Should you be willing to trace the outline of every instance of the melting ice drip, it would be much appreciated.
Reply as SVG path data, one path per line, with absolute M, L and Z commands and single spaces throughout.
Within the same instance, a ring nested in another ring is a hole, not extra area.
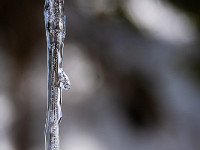
M 45 149 L 48 150 L 59 150 L 59 123 L 62 117 L 61 107 L 62 97 L 62 89 L 68 90 L 70 87 L 70 82 L 68 77 L 63 70 L 63 53 L 65 33 L 65 27 L 64 4 L 64 0 L 46 0 L 45 3 L 44 14 L 45 18 L 46 36 L 47 38 L 48 56 L 48 108 L 45 129 Z

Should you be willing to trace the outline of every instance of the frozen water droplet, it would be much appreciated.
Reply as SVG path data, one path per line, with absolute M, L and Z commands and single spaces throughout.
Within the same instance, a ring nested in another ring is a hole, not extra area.
M 59 73 L 59 75 L 60 87 L 64 89 L 65 90 L 69 90 L 71 88 L 71 84 L 69 78 L 65 73 L 63 70 Z

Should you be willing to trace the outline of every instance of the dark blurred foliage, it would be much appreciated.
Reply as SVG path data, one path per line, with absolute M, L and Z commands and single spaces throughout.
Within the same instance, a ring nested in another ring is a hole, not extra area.
M 200 28 L 200 10 L 198 6 L 200 5 L 200 1 L 196 0 L 190 0 L 192 1 L 184 0 L 166 0 L 168 1 L 177 7 L 185 12 L 192 17 L 197 24 L 198 24 L 198 28 Z
M 13 129 L 14 135 L 13 137 L 15 141 L 17 149 L 24 150 L 28 148 L 27 146 L 30 144 L 30 117 L 31 113 L 30 106 L 30 102 L 26 96 L 22 99 L 18 96 L 20 91 L 19 86 L 23 81 L 23 76 L 25 72 L 29 66 L 30 59 L 34 59 L 32 57 L 35 45 L 42 42 L 40 42 L 44 37 L 44 27 L 42 23 L 41 25 L 41 20 L 43 20 L 42 12 L 43 8 L 43 2 L 38 0 L 31 1 L 21 0 L 17 1 L 13 0 L 14 1 L 1 1 L 0 8 L 0 15 L 1 21 L 0 25 L 1 39 L 1 44 L 3 48 L 12 61 L 14 62 L 12 68 L 10 80 L 9 85 L 9 92 L 13 102 L 16 109 L 17 117 L 16 121 L 13 125 Z
M 178 7 L 183 9 L 183 10 L 187 12 L 187 11 L 196 14 L 194 15 L 198 15 L 199 14 L 199 10 L 198 6 L 200 3 L 198 0 L 193 0 L 189 1 L 185 0 L 169 0 L 172 4 Z

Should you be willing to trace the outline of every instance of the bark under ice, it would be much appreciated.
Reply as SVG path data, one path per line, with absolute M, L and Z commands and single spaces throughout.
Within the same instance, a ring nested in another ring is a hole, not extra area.
M 45 129 L 45 149 L 48 150 L 59 150 L 59 123 L 61 119 L 62 115 L 61 109 L 62 97 L 62 89 L 68 90 L 70 87 L 70 82 L 68 77 L 63 70 L 63 53 L 65 34 L 65 27 L 64 4 L 64 0 L 46 0 L 45 3 L 44 11 L 45 21 L 46 32 L 47 42 L 47 47 L 48 56 L 47 54 L 48 72 L 48 101 L 47 99 L 48 106 L 46 122 Z

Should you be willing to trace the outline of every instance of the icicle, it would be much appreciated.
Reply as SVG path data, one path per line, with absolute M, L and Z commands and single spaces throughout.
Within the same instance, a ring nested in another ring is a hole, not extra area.
M 46 0 L 45 3 L 45 8 L 44 12 L 45 18 L 46 35 L 47 39 L 48 55 L 47 54 L 48 60 L 48 102 L 47 115 L 45 129 L 45 149 L 48 150 L 59 150 L 59 123 L 61 119 L 62 115 L 61 109 L 62 95 L 62 89 L 66 90 L 70 88 L 70 83 L 69 79 L 63 70 L 63 53 L 65 33 L 65 27 L 64 4 L 64 0 Z

